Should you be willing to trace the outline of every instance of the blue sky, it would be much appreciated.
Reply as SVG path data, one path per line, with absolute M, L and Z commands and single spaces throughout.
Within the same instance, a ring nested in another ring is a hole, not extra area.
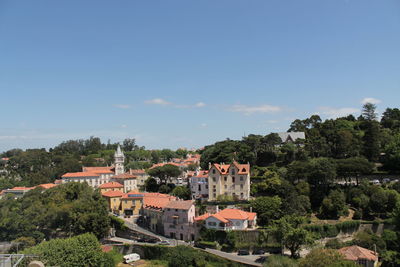
M 130 0 L 110 1 L 55 1 L 29 0 L 23 1 L 1 0 L 0 5 L 0 83 L 1 101 L 0 152 L 15 147 L 26 148 L 51 147 L 64 140 L 99 136 L 104 140 L 121 141 L 127 137 L 136 138 L 139 144 L 151 148 L 200 147 L 226 138 L 237 139 L 248 133 L 262 134 L 287 130 L 291 121 L 297 118 L 303 119 L 315 113 L 327 118 L 353 113 L 357 115 L 366 97 L 377 104 L 380 112 L 387 107 L 399 107 L 400 93 L 400 1 L 340 0 L 311 0 L 293 1 L 274 0 L 134 1 Z

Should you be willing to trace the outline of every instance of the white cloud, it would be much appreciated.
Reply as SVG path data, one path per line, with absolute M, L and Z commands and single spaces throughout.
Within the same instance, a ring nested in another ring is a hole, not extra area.
M 122 128 L 127 128 L 127 125 L 126 124 L 122 124 L 121 127 Z
M 145 101 L 146 104 L 161 105 L 167 105 L 171 104 L 171 103 L 161 98 L 156 98 L 149 100 Z
M 381 100 L 375 98 L 367 97 L 368 98 L 364 98 L 361 102 L 363 104 L 369 103 L 374 104 L 378 104 L 382 102 Z
M 360 110 L 356 108 L 340 108 L 324 107 L 320 107 L 319 110 L 320 111 L 316 113 L 318 114 L 325 115 L 329 118 L 334 118 L 343 117 L 352 114 L 361 112 L 360 111 Z
M 205 123 L 201 123 L 200 127 L 202 128 L 206 128 L 208 125 Z
M 199 102 L 197 103 L 193 106 L 198 107 L 201 108 L 199 107 L 204 107 L 206 104 L 203 102 Z
M 229 108 L 229 111 L 236 112 L 244 113 L 246 115 L 250 115 L 254 113 L 273 113 L 277 112 L 282 111 L 282 108 L 278 106 L 266 105 L 253 106 L 241 105 L 234 105 Z
M 122 109 L 130 109 L 131 107 L 131 105 L 125 104 L 115 104 L 114 107 Z

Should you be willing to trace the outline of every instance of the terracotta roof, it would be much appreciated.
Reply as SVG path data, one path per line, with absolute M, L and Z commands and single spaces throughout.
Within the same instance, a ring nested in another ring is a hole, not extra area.
M 209 217 L 213 217 L 224 223 L 226 223 L 230 222 L 219 214 L 217 213 L 212 215 Z
M 205 213 L 205 214 L 198 216 L 193 219 L 196 221 L 201 221 L 205 220 L 212 215 L 209 213 Z
M 205 220 L 210 217 L 213 217 L 224 223 L 228 222 L 230 220 L 254 220 L 256 216 L 256 213 L 250 212 L 246 212 L 241 210 L 235 209 L 225 209 L 215 214 L 211 214 L 207 213 L 203 215 L 199 216 L 195 218 L 195 221 L 200 221 Z
M 156 168 L 157 167 L 161 167 L 167 165 L 173 165 L 179 167 L 183 166 L 185 164 L 170 162 L 166 162 L 168 163 L 161 163 L 153 164 L 153 165 L 150 169 Z
M 62 184 L 62 180 L 60 179 L 57 180 L 56 181 L 55 179 L 54 184 L 58 184 L 56 185 L 61 184 Z
M 250 172 L 250 164 L 240 164 L 236 162 L 232 162 L 234 163 L 232 164 L 238 168 L 238 174 L 249 174 Z
M 256 215 L 256 213 L 252 213 L 243 211 L 238 209 L 224 209 L 217 214 L 219 214 L 223 217 L 227 219 L 246 220 L 251 220 L 251 217 L 253 220 Z
M 199 173 L 193 177 L 203 178 L 207 178 L 208 176 L 208 171 L 199 171 Z
M 115 172 L 111 170 L 115 168 L 113 167 L 83 167 L 83 172 L 92 172 L 100 174 L 109 173 L 113 173 Z
M 167 198 L 171 198 L 171 197 L 175 199 L 176 198 L 172 196 L 167 194 L 157 193 L 143 193 L 144 197 L 152 197 Z
M 137 177 L 128 173 L 124 173 L 124 174 L 116 175 L 111 177 L 112 179 L 116 178 L 114 179 L 133 179 Z
M 109 188 L 123 188 L 123 185 L 119 184 L 121 183 L 115 182 L 108 182 L 110 183 L 106 183 L 99 186 L 100 189 Z
M 218 171 L 222 174 L 228 174 L 228 169 L 229 171 L 230 164 L 220 164 L 214 163 L 213 166 L 215 166 Z
M 16 187 L 12 188 L 7 190 L 30 190 L 36 188 L 34 187 Z
M 102 193 L 102 196 L 108 197 L 112 198 L 110 197 L 122 197 L 123 195 L 123 193 L 121 191 L 117 190 L 115 191 L 109 191 Z
M 165 208 L 165 207 L 170 201 L 170 199 L 168 198 L 149 197 L 144 197 L 143 200 L 143 204 L 145 208 L 152 208 L 161 209 Z
M 355 246 L 344 247 L 340 249 L 339 248 L 339 252 L 346 258 L 344 259 L 355 261 L 360 259 L 364 259 L 372 261 L 374 261 L 378 260 L 378 254 L 373 251 L 354 245 Z
M 8 161 L 10 159 L 8 157 L 7 157 L 0 158 L 4 161 Z
M 184 210 L 188 210 L 193 206 L 194 202 L 193 200 L 189 200 L 185 201 L 181 200 L 171 200 L 165 207 L 165 208 L 178 209 Z
M 41 184 L 36 187 L 42 187 L 44 189 L 49 189 L 53 187 L 57 186 L 57 184 L 48 183 L 46 184 Z
M 63 178 L 67 178 L 84 177 L 98 177 L 99 175 L 99 174 L 92 172 L 76 172 L 72 173 L 67 173 L 61 176 Z

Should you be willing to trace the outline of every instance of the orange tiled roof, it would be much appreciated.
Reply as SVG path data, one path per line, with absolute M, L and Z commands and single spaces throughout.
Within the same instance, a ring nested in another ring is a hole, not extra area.
M 196 221 L 201 221 L 205 220 L 212 215 L 209 213 L 205 213 L 205 214 L 198 216 L 193 219 Z
M 84 177 L 98 177 L 99 175 L 99 174 L 92 172 L 76 172 L 72 173 L 67 173 L 61 176 L 63 178 L 67 178 Z
M 171 200 L 165 207 L 165 208 L 178 209 L 184 210 L 188 210 L 193 206 L 194 202 L 193 200 L 189 200 L 185 201 L 181 200 Z
M 57 186 L 57 184 L 48 183 L 46 184 L 41 184 L 36 187 L 42 187 L 44 189 L 49 189 L 53 187 Z
M 144 197 L 152 197 L 167 198 L 176 198 L 172 196 L 167 194 L 157 193 L 150 192 L 148 193 L 143 193 Z
M 207 178 L 208 176 L 208 171 L 198 171 L 200 172 L 196 175 L 194 176 L 196 177 L 203 178 Z
M 227 219 L 246 220 L 250 220 L 255 218 L 256 214 L 257 213 L 252 213 L 243 211 L 238 209 L 224 209 L 217 214 L 219 214 L 223 217 Z
M 106 183 L 99 186 L 100 189 L 111 188 L 123 188 L 123 185 L 119 184 L 121 183 L 115 182 L 108 182 L 110 183 Z
M 355 261 L 360 259 L 364 259 L 372 261 L 374 261 L 378 260 L 378 254 L 373 251 L 354 245 L 355 246 L 344 247 L 340 249 L 339 248 L 339 252 L 346 258 L 344 259 Z
M 229 171 L 230 164 L 220 164 L 214 163 L 213 165 L 215 166 L 218 171 L 222 174 L 228 174 L 228 169 Z
M 137 177 L 133 175 L 128 173 L 123 173 L 125 174 L 116 175 L 111 177 L 113 180 L 113 178 L 118 179 L 132 179 L 137 178 Z
M 109 191 L 102 193 L 102 196 L 108 197 L 112 198 L 110 197 L 122 197 L 123 195 L 123 193 L 121 191 L 117 190 L 115 191 Z
M 220 214 L 217 213 L 212 215 L 209 217 L 213 217 L 224 223 L 228 223 L 229 221 L 225 218 L 220 215 Z
M 143 204 L 145 208 L 152 208 L 161 209 L 165 208 L 165 207 L 170 201 L 170 199 L 168 198 L 147 197 L 144 197 L 143 200 Z
M 114 173 L 114 171 L 112 171 L 113 167 L 83 167 L 83 172 L 92 172 L 100 174 L 110 173 Z
M 139 192 L 140 191 L 134 190 L 133 190 L 129 192 L 124 194 L 122 197 L 122 199 L 140 199 L 144 197 L 144 194 Z
M 233 165 L 237 167 L 238 169 L 238 174 L 249 174 L 250 172 L 250 164 L 240 164 L 235 161 L 234 163 L 233 161 Z

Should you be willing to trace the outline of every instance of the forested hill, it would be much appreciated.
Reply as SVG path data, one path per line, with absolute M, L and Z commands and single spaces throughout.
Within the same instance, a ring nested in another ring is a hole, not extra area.
M 259 135 L 249 135 L 240 140 L 225 140 L 205 147 L 202 153 L 201 166 L 206 169 L 209 162 L 230 162 L 234 159 L 241 162 L 249 162 L 253 166 L 264 167 L 274 165 L 279 167 L 286 166 L 295 161 L 305 161 L 309 159 L 323 157 L 336 160 L 353 159 L 357 158 L 362 161 L 366 159 L 370 162 L 377 164 L 379 170 L 391 172 L 400 172 L 400 110 L 396 108 L 387 108 L 379 121 L 375 111 L 376 107 L 372 104 L 365 104 L 361 115 L 357 119 L 352 115 L 335 119 L 321 120 L 320 116 L 315 115 L 303 120 L 297 119 L 291 123 L 288 131 L 305 132 L 306 139 L 291 143 L 281 145 L 281 140 L 277 134 Z

